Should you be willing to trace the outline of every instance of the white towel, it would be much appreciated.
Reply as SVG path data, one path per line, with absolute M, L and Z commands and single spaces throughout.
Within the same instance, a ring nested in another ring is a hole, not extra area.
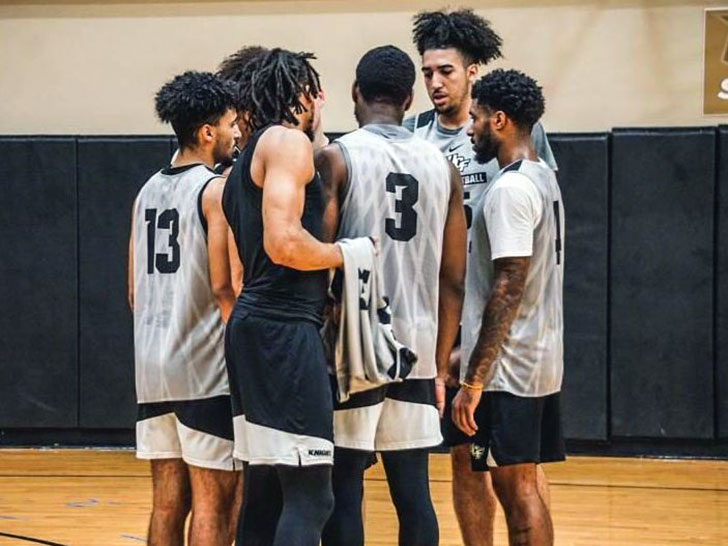
M 337 332 L 332 321 L 328 320 L 324 327 L 324 339 L 329 341 L 329 350 L 335 330 L 335 347 L 333 351 L 334 368 L 338 386 L 338 400 L 343 403 L 353 394 L 379 387 L 388 383 L 401 381 L 409 374 L 418 357 L 408 348 L 397 341 L 391 326 L 391 313 L 387 299 L 383 293 L 377 255 L 372 241 L 369 237 L 337 240 L 341 248 L 344 262 L 342 283 L 340 271 L 334 278 L 331 291 L 335 299 L 341 301 L 341 313 Z

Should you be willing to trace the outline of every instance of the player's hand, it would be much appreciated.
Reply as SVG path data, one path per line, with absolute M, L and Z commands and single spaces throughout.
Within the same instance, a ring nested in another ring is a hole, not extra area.
M 473 436 L 476 432 L 478 428 L 474 418 L 474 414 L 482 396 L 482 390 L 461 387 L 453 401 L 452 410 L 452 419 L 456 426 L 468 436 Z
M 456 388 L 459 386 L 460 374 L 460 362 L 461 352 L 459 346 L 451 352 L 448 367 L 448 374 L 445 380 L 446 386 L 450 388 Z
M 443 418 L 444 414 L 446 391 L 446 379 L 439 377 L 435 377 L 435 399 L 436 405 L 440 418 Z

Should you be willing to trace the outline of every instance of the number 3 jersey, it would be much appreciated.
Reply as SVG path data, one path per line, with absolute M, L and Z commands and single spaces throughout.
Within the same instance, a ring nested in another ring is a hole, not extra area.
M 435 352 L 438 324 L 439 272 L 442 253 L 443 235 L 451 191 L 450 168 L 446 159 L 436 147 L 400 126 L 381 124 L 370 124 L 337 140 L 346 160 L 349 177 L 341 210 L 338 237 L 378 236 L 384 293 L 390 300 L 393 330 L 398 340 L 415 351 L 418 360 L 408 378 L 428 379 L 436 376 Z
M 461 380 L 465 379 L 466 370 L 480 331 L 484 310 L 493 286 L 494 276 L 493 259 L 531 256 L 521 302 L 506 339 L 491 368 L 491 375 L 484 380 L 487 391 L 504 391 L 521 397 L 541 397 L 560 391 L 563 372 L 563 315 L 562 295 L 564 256 L 564 210 L 560 190 L 553 170 L 543 161 L 522 160 L 505 167 L 485 189 L 475 206 L 470 236 L 462 327 Z
M 204 165 L 196 164 L 174 168 L 168 167 L 152 176 L 141 189 L 135 201 L 133 233 L 134 249 L 134 324 L 136 387 L 138 403 L 208 398 L 229 393 L 224 358 L 224 325 L 210 287 L 206 230 L 201 201 L 202 192 L 209 181 L 218 176 Z

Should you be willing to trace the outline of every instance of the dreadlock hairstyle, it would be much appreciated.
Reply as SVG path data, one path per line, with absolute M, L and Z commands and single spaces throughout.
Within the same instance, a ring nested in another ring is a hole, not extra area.
M 501 50 L 502 40 L 491 27 L 489 22 L 469 9 L 462 9 L 452 12 L 441 11 L 421 12 L 414 17 L 413 40 L 421 56 L 426 50 L 456 48 L 464 58 L 467 64 L 485 64 L 502 56 Z
M 412 93 L 412 89 L 416 78 L 414 65 L 408 55 L 400 49 L 391 45 L 373 48 L 361 58 L 356 68 L 356 80 L 360 93 L 367 102 L 384 102 L 400 107 Z
M 174 78 L 163 86 L 157 93 L 155 97 L 155 107 L 158 118 L 163 122 L 171 124 L 181 148 L 192 147 L 196 144 L 196 132 L 204 124 L 216 124 L 229 109 L 235 108 L 235 96 L 233 87 L 213 74 L 208 72 L 188 71 Z
M 269 49 L 258 45 L 244 47 L 224 59 L 218 67 L 217 76 L 234 83 L 239 84 L 242 79 L 249 76 L 250 72 L 248 68 L 249 63 L 258 56 L 269 51 Z
M 321 90 L 319 75 L 309 62 L 316 57 L 311 53 L 296 53 L 276 47 L 253 58 L 245 67 L 251 77 L 240 80 L 238 87 L 238 96 L 239 110 L 246 110 L 249 114 L 246 121 L 251 133 L 271 123 L 287 122 L 297 125 L 296 115 L 306 110 L 299 98 L 302 93 L 316 98 Z
M 530 133 L 534 124 L 540 119 L 545 110 L 545 101 L 541 88 L 536 81 L 525 74 L 516 70 L 508 70 L 498 69 L 491 72 L 473 84 L 472 97 L 481 106 L 486 106 L 493 110 L 503 111 L 515 124 Z

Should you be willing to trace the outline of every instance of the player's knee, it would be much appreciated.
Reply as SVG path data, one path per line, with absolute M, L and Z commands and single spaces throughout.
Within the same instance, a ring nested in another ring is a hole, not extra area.
M 191 503 L 189 498 L 185 496 L 174 496 L 170 497 L 164 497 L 156 499 L 152 507 L 152 517 L 166 522 L 170 522 L 184 521 L 191 509 Z
M 540 498 L 535 481 L 529 480 L 524 480 L 517 472 L 502 472 L 499 470 L 492 470 L 492 474 L 493 488 L 498 498 L 506 511 L 511 512 L 519 509 L 520 506 L 528 504 Z

